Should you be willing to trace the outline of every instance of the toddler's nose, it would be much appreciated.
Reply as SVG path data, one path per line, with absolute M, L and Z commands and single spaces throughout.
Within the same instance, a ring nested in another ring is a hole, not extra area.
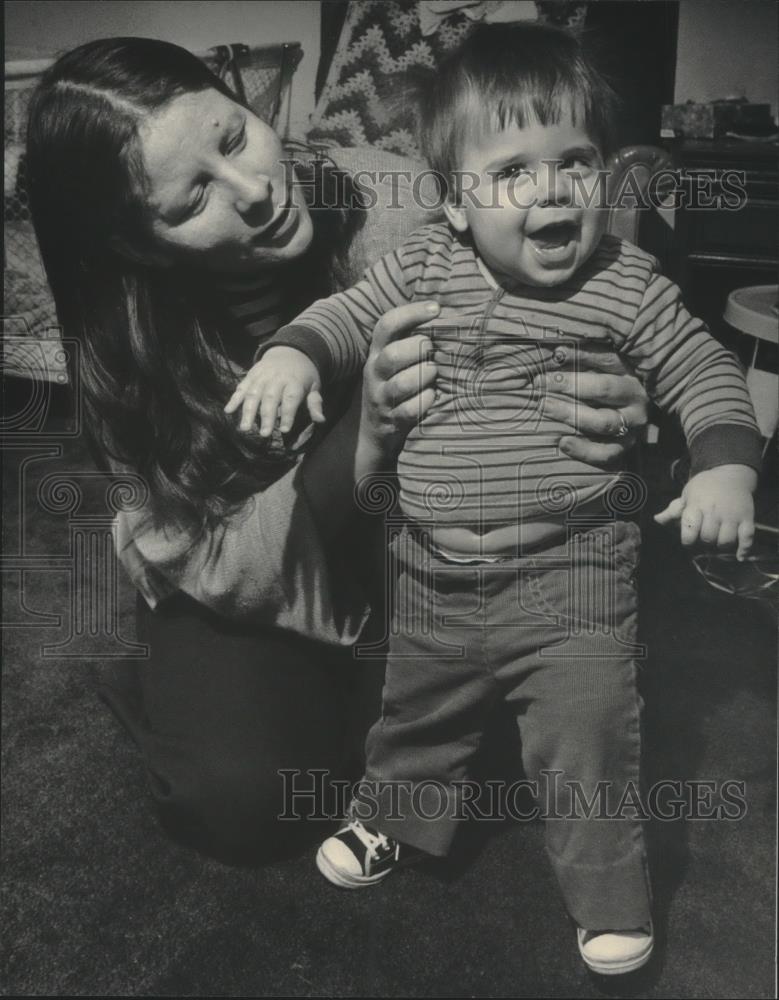
M 538 205 L 565 205 L 571 202 L 571 182 L 567 172 L 562 170 L 560 161 L 546 161 L 539 165 L 536 198 Z

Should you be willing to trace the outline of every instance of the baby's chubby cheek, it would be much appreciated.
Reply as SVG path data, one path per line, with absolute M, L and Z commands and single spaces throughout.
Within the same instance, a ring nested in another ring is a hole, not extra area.
M 589 244 L 588 249 L 590 253 L 596 248 L 600 240 L 607 230 L 608 220 L 608 212 L 604 210 L 593 208 L 586 212 L 582 224 L 582 231 L 585 238 Z

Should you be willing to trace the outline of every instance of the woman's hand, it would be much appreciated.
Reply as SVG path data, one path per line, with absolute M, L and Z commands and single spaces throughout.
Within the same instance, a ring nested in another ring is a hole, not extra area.
M 648 422 L 648 397 L 642 385 L 611 346 L 590 343 L 579 347 L 576 354 L 577 370 L 558 372 L 537 377 L 533 384 L 546 394 L 542 404 L 544 413 L 572 427 L 572 435 L 560 438 L 560 448 L 567 455 L 593 465 L 608 466 L 619 461 L 635 442 L 637 435 Z
M 386 457 L 394 457 L 399 452 L 410 429 L 420 421 L 436 397 L 434 384 L 437 369 L 432 359 L 433 349 L 431 339 L 423 332 L 413 334 L 414 328 L 438 315 L 439 306 L 431 302 L 417 302 L 395 308 L 387 312 L 376 325 L 369 354 L 363 371 L 361 397 L 361 435 L 369 447 L 375 448 Z

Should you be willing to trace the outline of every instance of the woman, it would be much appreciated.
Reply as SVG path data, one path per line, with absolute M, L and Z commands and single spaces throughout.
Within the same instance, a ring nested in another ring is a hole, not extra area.
M 382 203 L 363 214 L 340 210 L 310 212 L 302 192 L 317 193 L 338 175 L 327 169 L 294 181 L 278 137 L 192 55 L 167 43 L 142 39 L 96 40 L 63 56 L 45 75 L 30 107 L 28 171 L 33 222 L 65 335 L 81 345 L 79 372 L 88 435 L 98 463 L 114 473 L 135 474 L 147 487 L 141 507 L 121 513 L 117 522 L 117 551 L 138 589 L 138 637 L 150 646 L 150 656 L 140 673 L 140 700 L 112 697 L 113 706 L 139 742 L 157 810 L 168 830 L 202 850 L 232 860 L 263 857 L 289 845 L 290 835 L 306 825 L 277 823 L 285 804 L 281 771 L 345 772 L 351 748 L 373 719 L 355 706 L 366 668 L 349 649 L 359 639 L 370 642 L 367 569 L 352 553 L 369 547 L 354 503 L 355 486 L 366 475 L 390 468 L 406 432 L 424 414 L 434 395 L 435 366 L 425 358 L 430 343 L 413 329 L 431 315 L 424 302 L 395 309 L 379 322 L 361 383 L 340 409 L 330 400 L 330 423 L 323 435 L 299 428 L 268 443 L 256 433 L 246 435 L 223 410 L 256 345 L 336 281 L 337 265 L 355 257 L 355 223 L 377 228 Z M 592 462 L 609 462 L 631 438 L 607 439 L 645 423 L 645 394 L 614 357 L 591 355 L 595 373 L 555 383 L 556 400 L 547 400 L 568 423 L 593 436 L 565 438 L 565 448 Z M 405 208 L 406 231 L 422 220 Z M 320 810 L 324 784 L 310 798 Z

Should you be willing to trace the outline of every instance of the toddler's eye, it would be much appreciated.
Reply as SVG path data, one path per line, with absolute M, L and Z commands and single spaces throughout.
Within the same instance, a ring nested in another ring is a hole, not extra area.
M 516 178 L 527 172 L 527 168 L 525 164 L 521 163 L 513 163 L 493 172 L 493 176 L 495 180 L 503 180 Z
M 591 165 L 590 161 L 586 156 L 578 154 L 567 158 L 562 162 L 562 170 L 583 170 L 588 169 Z

